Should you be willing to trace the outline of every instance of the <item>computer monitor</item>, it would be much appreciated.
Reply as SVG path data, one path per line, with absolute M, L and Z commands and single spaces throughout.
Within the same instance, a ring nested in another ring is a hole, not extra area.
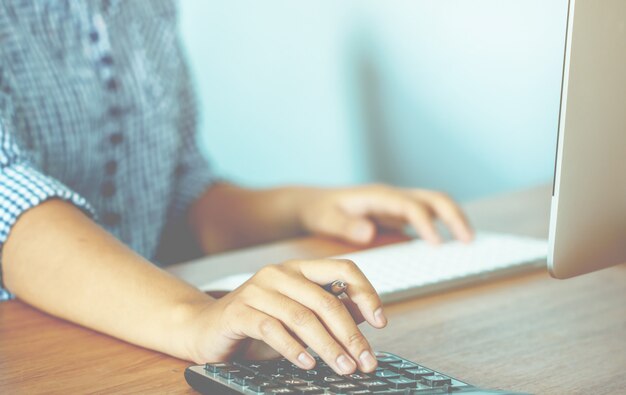
M 548 267 L 552 277 L 564 279 L 626 262 L 626 0 L 570 0 L 569 9 L 557 150 L 549 239 Z

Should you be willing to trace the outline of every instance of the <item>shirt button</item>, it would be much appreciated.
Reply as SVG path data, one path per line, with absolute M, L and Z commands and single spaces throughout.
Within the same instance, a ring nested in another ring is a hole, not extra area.
M 91 31 L 89 35 L 91 42 L 97 42 L 99 39 L 99 35 L 97 31 Z
M 116 190 L 114 183 L 112 181 L 108 181 L 103 184 L 102 183 L 101 192 L 102 196 L 107 197 L 111 197 L 115 194 Z
M 117 106 L 113 106 L 109 108 L 108 111 L 109 116 L 116 118 L 121 116 L 123 114 L 123 110 L 121 107 Z
M 102 63 L 109 66 L 113 64 L 113 58 L 110 56 L 112 55 L 105 55 L 100 59 Z
M 109 160 L 105 165 L 105 171 L 107 175 L 113 175 L 116 173 L 117 169 L 117 162 L 114 160 Z
M 102 217 L 102 223 L 106 226 L 112 226 L 110 227 L 117 226 L 120 222 L 122 217 L 118 214 L 113 212 L 106 212 Z
M 119 84 L 118 81 L 114 78 L 112 78 L 107 81 L 106 86 L 109 91 L 115 91 L 119 88 Z
M 180 164 L 176 166 L 175 170 L 175 174 L 176 176 L 180 176 L 184 175 L 187 171 L 188 170 L 186 165 L 184 164 Z
M 122 133 L 121 132 L 117 132 L 112 134 L 111 134 L 109 139 L 111 144 L 113 145 L 117 145 L 121 143 L 122 142 L 124 138 Z

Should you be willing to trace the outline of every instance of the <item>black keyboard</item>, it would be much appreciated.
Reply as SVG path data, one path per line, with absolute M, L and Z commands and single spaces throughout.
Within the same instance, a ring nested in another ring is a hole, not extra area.
M 382 395 L 437 394 L 515 394 L 510 392 L 480 389 L 462 381 L 386 352 L 377 352 L 378 368 L 372 373 L 357 373 L 350 375 L 338 375 L 324 362 L 318 356 L 315 368 L 311 370 L 302 370 L 285 359 L 266 361 L 238 361 L 191 366 L 186 369 L 185 377 L 189 385 L 201 393 L 218 395 L 237 394 L 290 394 L 342 394 L 351 395 L 378 394 Z

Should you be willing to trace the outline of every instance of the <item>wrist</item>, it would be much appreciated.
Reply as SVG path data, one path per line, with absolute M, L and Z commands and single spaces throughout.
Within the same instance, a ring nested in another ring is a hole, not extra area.
M 174 306 L 169 317 L 170 329 L 170 345 L 172 352 L 171 354 L 179 358 L 196 362 L 199 360 L 197 347 L 198 341 L 198 336 L 212 336 L 212 334 L 206 332 L 206 327 L 202 324 L 213 321 L 207 317 L 215 300 L 203 293 L 204 297 L 189 301 L 181 301 Z
M 299 187 L 293 189 L 292 196 L 292 212 L 291 216 L 293 219 L 293 226 L 295 234 L 307 234 L 311 232 L 307 224 L 306 215 L 308 208 L 317 201 L 323 198 L 323 196 L 329 192 L 329 189 L 308 187 Z

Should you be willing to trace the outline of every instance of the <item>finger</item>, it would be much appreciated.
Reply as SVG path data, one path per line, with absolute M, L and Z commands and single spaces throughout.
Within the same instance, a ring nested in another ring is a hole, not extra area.
M 294 301 L 319 318 L 330 333 L 358 364 L 361 371 L 370 372 L 376 368 L 377 362 L 369 343 L 359 329 L 347 308 L 339 298 L 323 289 L 318 285 L 310 281 L 298 273 L 294 273 L 292 278 L 283 282 L 277 290 L 289 299 Z M 301 309 L 293 313 L 305 313 Z M 305 314 L 307 321 L 312 319 Z M 296 331 L 296 335 L 300 336 L 300 332 Z M 308 343 L 308 338 L 302 339 Z M 289 323 L 290 329 L 295 330 Z
M 346 297 L 342 295 L 343 296 L 339 296 L 339 298 L 344 304 L 351 315 L 355 323 L 359 324 L 367 320 L 365 318 L 359 309 L 358 305 L 352 301 L 349 297 Z
M 242 317 L 245 317 L 241 330 L 246 336 L 263 341 L 295 365 L 306 370 L 312 369 L 315 365 L 315 360 L 298 341 L 291 336 L 280 321 L 273 317 L 261 311 L 248 307 Z
M 437 216 L 450 230 L 455 238 L 462 241 L 467 242 L 471 241 L 473 237 L 473 232 L 468 220 L 463 211 L 460 207 L 453 199 L 442 193 L 427 191 L 417 191 L 416 198 L 430 206 Z
M 247 305 L 279 320 L 313 350 L 330 366 L 339 374 L 351 374 L 356 370 L 357 366 L 354 360 L 335 338 L 331 335 L 313 311 L 294 300 L 277 292 L 264 292 L 262 297 L 253 297 Z
M 421 238 L 431 243 L 436 244 L 441 242 L 441 237 L 435 228 L 433 214 L 428 207 L 418 202 L 410 196 L 399 190 L 384 188 L 373 194 L 366 209 L 366 214 L 373 216 L 377 218 L 391 217 L 403 220 L 411 225 L 416 231 Z
M 317 233 L 341 239 L 353 243 L 363 245 L 370 243 L 374 239 L 376 231 L 375 225 L 370 221 L 364 217 L 354 216 L 350 215 L 339 208 L 328 209 L 320 218 L 315 221 L 312 230 Z
M 345 281 L 348 285 L 346 292 L 352 301 L 357 305 L 359 310 L 368 323 L 375 327 L 380 328 L 386 326 L 387 320 L 384 314 L 381 301 L 376 291 L 369 281 L 353 261 L 345 259 L 322 259 L 324 260 L 304 261 L 290 261 L 284 265 L 290 267 L 299 272 L 307 278 L 317 284 L 326 284 L 338 279 Z
M 242 349 L 240 354 L 233 355 L 234 357 L 239 358 L 246 360 L 273 360 L 278 359 L 284 357 L 268 344 L 261 340 L 255 339 L 249 337 L 241 343 L 243 343 Z M 304 348 L 306 349 L 306 345 Z
M 434 219 L 431 211 L 419 202 L 413 201 L 407 198 L 405 213 L 409 223 L 416 231 L 419 236 L 426 241 L 432 244 L 438 244 L 442 242 L 442 239 L 434 224 Z
M 407 221 L 403 219 L 390 216 L 377 216 L 373 218 L 377 226 L 389 230 L 395 231 L 399 231 L 403 230 L 406 225 Z

